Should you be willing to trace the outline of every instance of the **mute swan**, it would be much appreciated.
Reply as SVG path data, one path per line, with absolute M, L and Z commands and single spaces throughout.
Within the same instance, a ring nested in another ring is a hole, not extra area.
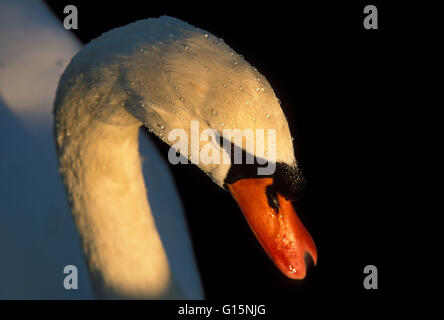
M 72 213 L 83 245 L 95 292 L 102 297 L 149 298 L 181 298 L 181 293 L 173 275 L 153 219 L 142 174 L 137 139 L 139 128 L 143 125 L 172 147 L 176 143 L 168 138 L 168 132 L 179 127 L 191 136 L 191 121 L 199 121 L 201 130 L 212 128 L 223 138 L 225 128 L 276 130 L 275 154 L 269 145 L 265 145 L 265 159 L 276 164 L 276 172 L 271 176 L 258 176 L 251 166 L 194 162 L 218 185 L 232 194 L 260 243 L 278 268 L 291 279 L 303 279 L 306 273 L 305 256 L 310 255 L 316 264 L 317 254 L 313 240 L 298 218 L 290 201 L 303 182 L 293 151 L 292 140 L 287 122 L 272 88 L 264 77 L 222 41 L 211 34 L 174 18 L 164 16 L 157 19 L 142 20 L 107 32 L 84 47 L 73 59 L 61 77 L 54 106 L 56 142 L 60 172 L 66 188 Z M 244 148 L 234 141 L 233 147 Z

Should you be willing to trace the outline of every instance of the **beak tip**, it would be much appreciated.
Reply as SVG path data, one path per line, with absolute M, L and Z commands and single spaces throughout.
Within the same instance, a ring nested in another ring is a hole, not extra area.
M 284 268 L 280 268 L 281 270 L 288 278 L 296 280 L 301 280 L 305 278 L 307 274 L 307 270 L 309 270 L 311 266 L 316 266 L 317 262 L 317 257 L 316 252 L 312 253 L 313 252 L 306 251 L 303 256 L 302 261 L 300 259 L 298 264 L 297 262 L 298 267 L 295 267 L 296 263 L 294 264 L 289 264 L 285 267 Z
M 312 249 L 305 252 L 305 254 L 304 258 L 306 263 L 311 264 L 311 261 L 315 267 L 317 264 L 317 250 L 313 241 L 313 247 Z
M 304 260 L 306 269 L 308 269 L 312 266 L 316 266 L 317 262 L 317 256 L 312 254 L 308 252 L 305 252 L 304 256 Z

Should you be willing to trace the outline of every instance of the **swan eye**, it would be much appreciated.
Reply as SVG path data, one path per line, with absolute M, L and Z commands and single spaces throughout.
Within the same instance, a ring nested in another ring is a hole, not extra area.
M 278 213 L 279 213 L 279 203 L 278 196 L 277 192 L 273 186 L 274 185 L 269 185 L 266 189 L 266 193 L 268 201 L 270 207 Z

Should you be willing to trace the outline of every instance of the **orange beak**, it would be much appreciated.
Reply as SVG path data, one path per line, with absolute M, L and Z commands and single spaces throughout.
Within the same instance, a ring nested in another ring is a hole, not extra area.
M 317 259 L 317 251 L 313 240 L 298 217 L 292 203 L 279 194 L 277 194 L 279 209 L 272 208 L 269 204 L 265 189 L 273 183 L 272 178 L 261 178 L 257 179 L 241 179 L 232 184 L 228 184 L 228 188 L 232 195 L 239 205 L 248 223 L 259 242 L 277 267 L 288 277 L 294 279 L 305 279 L 306 272 L 305 253 L 310 254 L 316 266 Z

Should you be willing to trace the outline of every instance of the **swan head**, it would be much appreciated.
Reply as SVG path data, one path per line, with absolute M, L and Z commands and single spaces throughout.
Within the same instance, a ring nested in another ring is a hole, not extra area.
M 105 102 L 106 108 L 92 111 L 96 117 L 107 121 L 119 119 L 121 125 L 144 125 L 155 135 L 171 146 L 169 156 L 182 163 L 183 159 L 198 166 L 219 186 L 229 191 L 237 202 L 258 240 L 279 269 L 290 278 L 299 279 L 304 278 L 306 273 L 305 256 L 310 255 L 316 264 L 317 254 L 313 240 L 297 216 L 291 201 L 297 196 L 304 183 L 300 169 L 294 155 L 293 143 L 288 124 L 275 93 L 266 78 L 255 68 L 220 39 L 209 33 L 175 18 L 162 17 L 158 19 L 147 19 L 107 32 L 86 46 L 71 62 L 62 79 L 74 79 L 94 89 L 95 99 Z M 239 150 L 243 155 L 240 164 L 233 155 L 233 150 Z M 246 163 L 248 155 L 254 161 Z M 253 145 L 248 138 L 252 134 Z

